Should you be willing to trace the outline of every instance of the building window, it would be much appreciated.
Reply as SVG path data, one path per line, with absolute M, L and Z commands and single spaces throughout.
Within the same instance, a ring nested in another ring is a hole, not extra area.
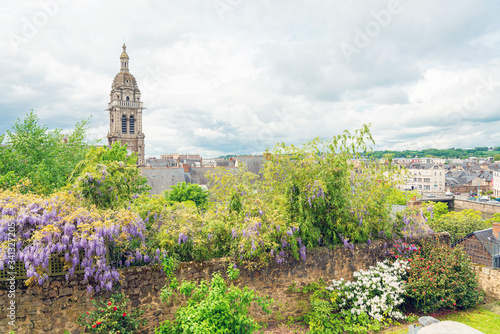
M 124 114 L 122 117 L 122 134 L 126 134 L 127 132 L 127 118 Z
M 134 131 L 135 121 L 133 116 L 130 116 L 129 125 L 130 123 L 130 134 L 134 134 Z
M 129 96 L 127 96 L 126 99 L 126 101 L 129 101 Z

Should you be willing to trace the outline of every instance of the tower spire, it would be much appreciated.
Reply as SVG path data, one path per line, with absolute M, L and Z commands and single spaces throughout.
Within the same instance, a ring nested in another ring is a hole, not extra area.
M 126 52 L 126 47 L 125 42 L 122 47 L 123 49 L 123 51 L 120 57 L 121 67 L 120 71 L 123 72 L 129 72 L 129 58 L 127 53 Z

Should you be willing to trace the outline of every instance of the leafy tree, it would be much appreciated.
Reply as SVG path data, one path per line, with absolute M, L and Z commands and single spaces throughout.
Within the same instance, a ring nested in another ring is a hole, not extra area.
M 65 137 L 59 129 L 49 131 L 47 125 L 39 125 L 39 119 L 33 111 L 22 120 L 18 118 L 11 130 L 6 131 L 6 134 L 0 136 L 0 186 L 4 189 L 10 188 L 24 179 L 30 180 L 27 183 L 29 190 L 39 194 L 49 194 L 58 190 L 67 184 L 68 176 L 77 164 L 85 155 L 88 149 L 88 144 L 86 143 L 88 120 L 84 120 L 76 124 L 74 130 Z
M 108 209 L 124 207 L 128 206 L 139 194 L 147 192 L 150 188 L 146 185 L 147 179 L 139 174 L 140 172 L 136 165 L 137 157 L 135 153 L 127 157 L 127 145 L 120 146 L 120 143 L 114 143 L 111 148 L 103 147 L 95 147 L 91 148 L 85 157 L 75 168 L 70 178 L 71 185 L 70 188 L 82 197 L 89 204 Z
M 389 198 L 387 199 L 390 204 L 397 205 L 406 205 L 407 201 L 411 199 L 413 197 L 418 195 L 418 191 L 414 190 L 410 191 L 405 191 L 394 187 L 395 188 L 389 188 L 386 196 Z
M 446 203 L 442 202 L 423 202 L 422 207 L 424 210 L 424 214 L 427 219 L 438 219 L 442 216 L 448 213 L 449 213 L 448 205 Z
M 429 227 L 436 232 L 448 231 L 451 235 L 451 242 L 454 243 L 472 232 L 485 229 L 491 227 L 490 223 L 482 219 L 481 212 L 471 209 L 467 209 L 459 212 L 452 211 L 437 218 L 429 220 L 428 223 Z
M 171 190 L 165 192 L 165 198 L 171 201 L 178 202 L 193 201 L 198 208 L 206 208 L 208 204 L 209 194 L 202 187 L 197 184 L 186 184 L 185 182 L 181 182 L 176 185 L 172 186 Z
M 395 185 L 392 176 L 403 172 L 389 165 L 382 165 L 373 161 L 363 162 L 359 158 L 358 152 L 366 151 L 368 142 L 372 141 L 368 125 L 352 133 L 345 132 L 327 141 L 318 138 L 299 147 L 292 145 L 279 144 L 272 150 L 266 151 L 262 178 L 248 176 L 244 171 L 232 172 L 220 172 L 216 170 L 208 175 L 212 199 L 218 202 L 221 210 L 228 211 L 227 216 L 245 222 L 255 219 L 255 223 L 269 222 L 269 228 L 276 237 L 277 243 L 270 241 L 271 255 L 281 244 L 291 248 L 293 254 L 298 258 L 299 248 L 302 255 L 306 246 L 355 242 L 364 242 L 384 235 L 391 236 L 394 231 L 390 216 L 390 207 L 386 193 Z M 252 250 L 259 247 L 256 241 Z
M 493 157 L 493 161 L 500 161 L 500 154 L 495 154 Z

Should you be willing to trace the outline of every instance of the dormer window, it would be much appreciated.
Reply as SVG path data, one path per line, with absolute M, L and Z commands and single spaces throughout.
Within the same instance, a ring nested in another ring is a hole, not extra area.
M 126 101 L 129 101 L 129 96 L 127 96 L 126 99 Z

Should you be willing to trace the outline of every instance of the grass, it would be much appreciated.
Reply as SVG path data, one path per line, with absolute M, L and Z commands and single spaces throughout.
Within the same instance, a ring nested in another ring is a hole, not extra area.
M 481 331 L 485 334 L 498 334 L 500 326 L 500 302 L 498 301 L 492 303 L 486 304 L 473 309 L 461 311 L 447 311 L 430 315 L 441 321 L 449 320 L 462 323 Z M 383 331 L 384 334 L 408 334 L 408 327 L 410 324 L 405 325 Z M 418 322 L 414 322 L 413 324 L 418 324 Z

